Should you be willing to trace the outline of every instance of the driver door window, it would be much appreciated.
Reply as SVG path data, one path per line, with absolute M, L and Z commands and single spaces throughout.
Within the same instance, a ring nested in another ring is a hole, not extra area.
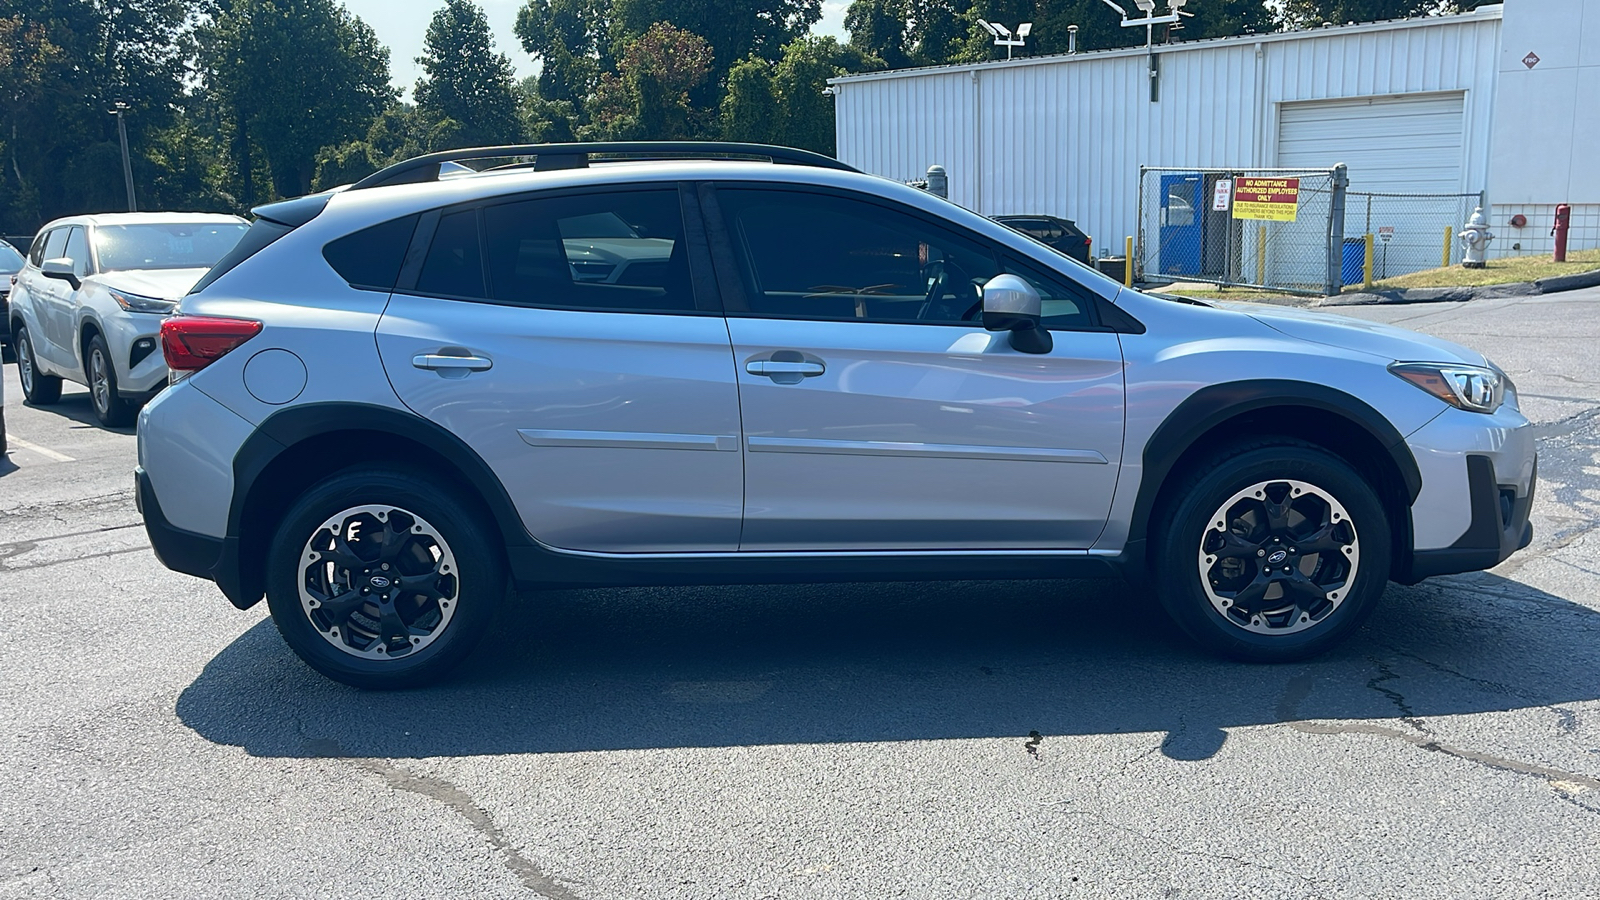
M 981 319 L 981 285 L 1000 271 L 993 253 L 912 216 L 870 203 L 833 196 L 765 189 L 719 188 L 717 194 L 739 269 L 749 314 L 762 317 L 867 321 L 885 323 L 972 324 Z

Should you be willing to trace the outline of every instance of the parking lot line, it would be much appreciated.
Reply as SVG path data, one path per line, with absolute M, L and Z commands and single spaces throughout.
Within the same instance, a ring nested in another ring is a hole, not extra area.
M 12 435 L 8 440 L 13 445 L 28 450 L 58 462 L 74 462 L 75 458 L 51 449 L 25 440 Z

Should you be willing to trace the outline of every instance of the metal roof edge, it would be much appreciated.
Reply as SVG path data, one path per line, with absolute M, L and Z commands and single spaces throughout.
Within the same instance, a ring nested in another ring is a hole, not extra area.
M 1272 43 L 1317 37 L 1462 24 L 1503 18 L 1503 3 L 1483 5 L 1464 13 L 1385 20 L 1348 25 L 1231 36 L 1155 45 L 1156 54 L 1167 54 L 1212 48 L 1229 43 Z M 1056 64 L 1080 60 L 1121 58 L 1144 55 L 1147 48 L 1140 46 L 1080 52 L 1075 54 L 1061 53 L 1010 60 L 992 60 L 970 63 L 915 67 L 846 75 L 827 79 L 830 86 L 902 78 Z

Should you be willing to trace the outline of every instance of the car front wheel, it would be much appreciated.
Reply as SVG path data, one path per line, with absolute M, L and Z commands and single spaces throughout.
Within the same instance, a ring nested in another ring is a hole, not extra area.
M 305 662 L 329 678 L 362 688 L 381 689 L 412 687 L 434 682 L 460 662 L 484 634 L 508 589 L 500 547 L 476 510 L 429 481 L 427 474 L 403 469 L 370 468 L 337 474 L 310 489 L 284 518 L 269 550 L 267 596 L 274 622 L 289 645 Z
M 1167 508 L 1155 562 L 1158 592 L 1166 610 L 1185 632 L 1211 650 L 1234 658 L 1263 662 L 1295 661 L 1319 654 L 1346 637 L 1369 614 L 1387 584 L 1390 562 L 1390 526 L 1373 488 L 1342 460 L 1310 445 L 1285 441 L 1237 446 L 1191 469 Z
M 107 344 L 103 336 L 95 334 L 87 345 L 86 366 L 93 408 L 98 420 L 104 427 L 123 427 L 132 424 L 137 410 L 137 405 L 120 397 L 116 373 Z

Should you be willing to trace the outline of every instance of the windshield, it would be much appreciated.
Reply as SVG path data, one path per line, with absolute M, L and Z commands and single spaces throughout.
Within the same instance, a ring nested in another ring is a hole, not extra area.
M 7 243 L 0 242 L 0 274 L 12 274 L 21 270 L 26 260 L 17 250 Z
M 173 223 L 98 226 L 94 238 L 100 270 L 209 268 L 238 242 L 249 226 L 243 223 L 177 222 Z

